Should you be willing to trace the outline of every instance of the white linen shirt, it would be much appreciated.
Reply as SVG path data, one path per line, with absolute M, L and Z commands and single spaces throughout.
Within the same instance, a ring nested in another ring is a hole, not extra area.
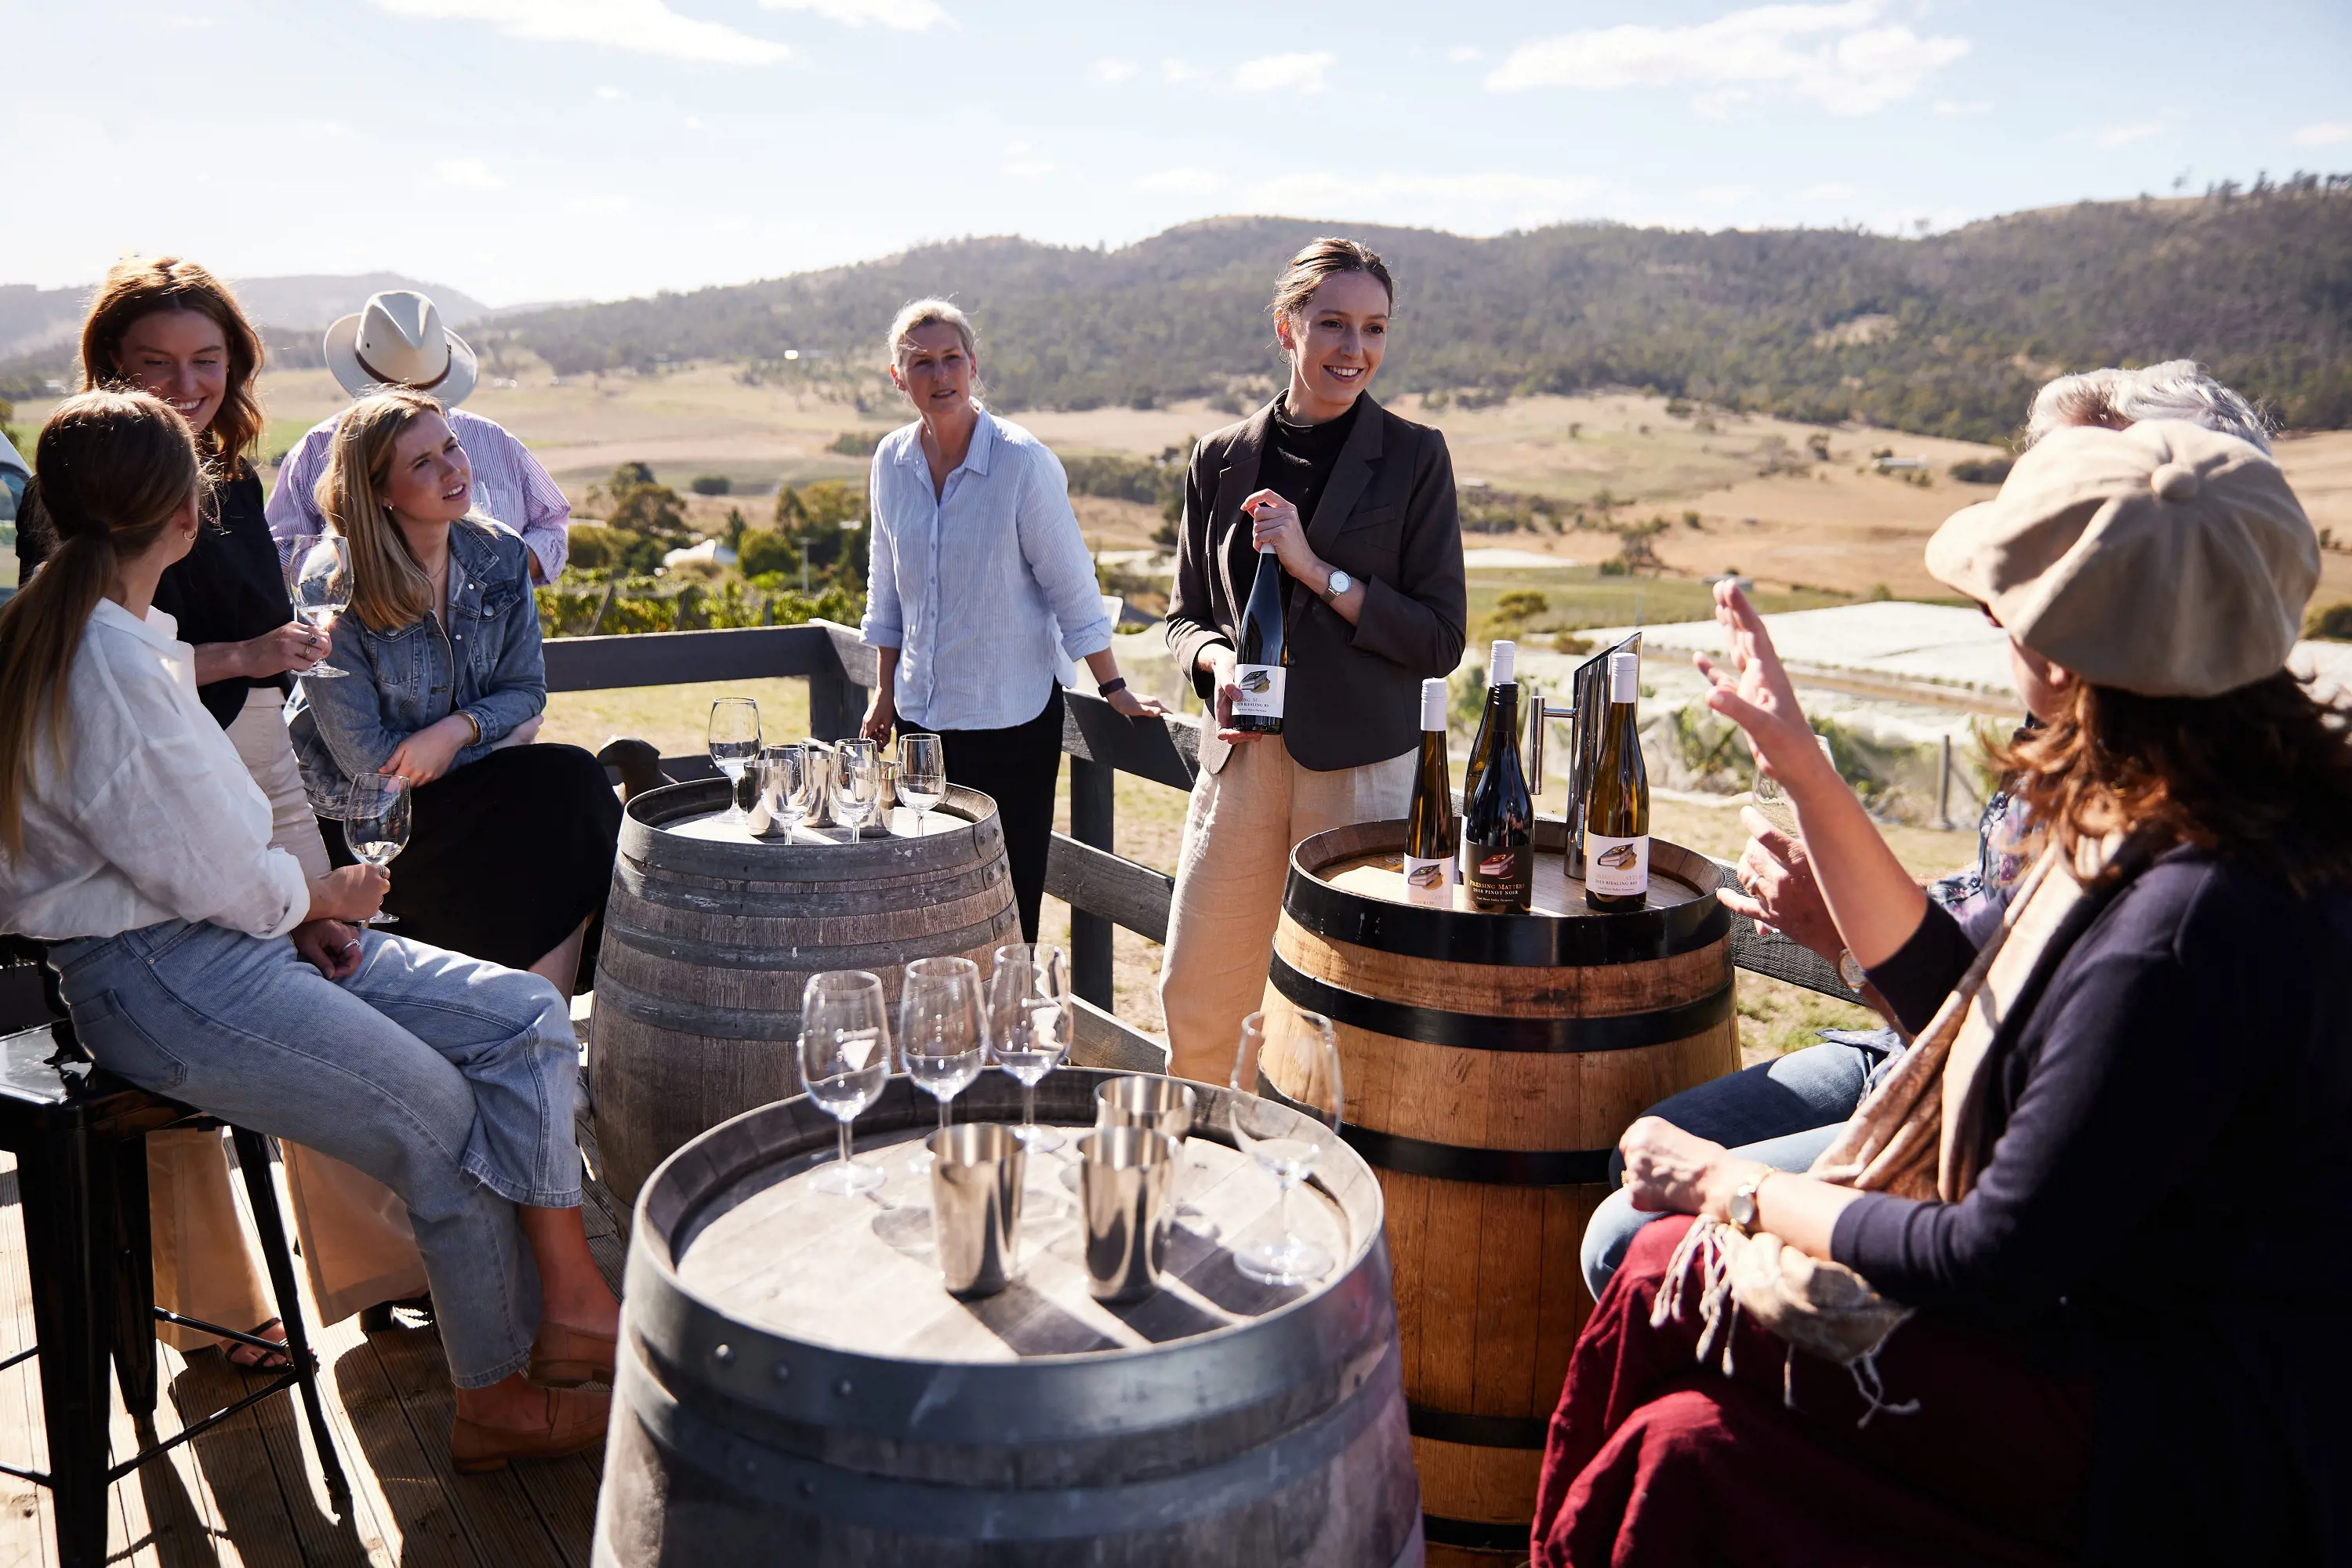
M 0 929 L 47 941 L 114 935 L 175 919 L 213 923 L 265 939 L 287 934 L 309 914 L 308 880 L 292 853 L 270 847 L 273 811 L 224 731 L 196 699 L 193 647 L 178 640 L 173 616 L 151 608 L 143 623 L 110 599 L 100 599 L 86 627 L 68 679 L 68 733 L 62 769 L 45 722 L 36 733 L 34 775 L 23 807 L 23 853 L 0 852 Z
M 964 458 L 936 494 L 916 423 L 894 431 L 881 441 L 872 467 L 868 600 L 859 634 L 868 647 L 899 648 L 894 701 L 899 719 L 920 728 L 954 731 L 1006 729 L 1034 720 L 1066 664 L 1111 647 L 1111 625 L 1069 500 L 1066 472 L 1055 454 L 1023 427 L 982 412 Z

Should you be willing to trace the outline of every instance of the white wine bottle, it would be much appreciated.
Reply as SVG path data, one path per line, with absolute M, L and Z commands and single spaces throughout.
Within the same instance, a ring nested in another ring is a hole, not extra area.
M 1427 679 L 1422 684 L 1422 742 L 1402 865 L 1409 901 L 1452 908 L 1457 878 L 1456 825 L 1452 802 L 1446 734 L 1448 687 L 1443 679 Z
M 1258 563 L 1240 627 L 1234 679 L 1240 690 L 1231 709 L 1233 726 L 1236 731 L 1271 736 L 1282 734 L 1289 652 L 1285 633 L 1281 584 L 1283 569 L 1270 543 L 1260 547 Z
M 1512 677 L 1513 645 L 1498 641 L 1494 647 L 1493 669 L 1499 679 L 1491 684 L 1467 773 L 1473 782 L 1465 793 L 1463 816 L 1464 876 L 1472 908 L 1485 912 L 1522 913 L 1530 910 L 1533 864 L 1532 826 L 1533 804 L 1519 756 L 1518 688 Z
M 1609 667 L 1609 706 L 1587 802 L 1584 836 L 1587 904 L 1597 912 L 1619 912 L 1644 908 L 1649 887 L 1650 794 L 1638 734 L 1639 656 L 1630 650 L 1612 654 Z

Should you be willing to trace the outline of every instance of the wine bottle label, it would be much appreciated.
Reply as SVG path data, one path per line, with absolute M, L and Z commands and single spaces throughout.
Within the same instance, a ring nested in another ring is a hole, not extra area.
M 1650 841 L 1647 836 L 1626 838 L 1611 837 L 1589 832 L 1585 835 L 1586 880 L 1588 891 L 1612 899 L 1645 895 L 1649 887 L 1649 861 Z
M 1490 912 L 1524 912 L 1531 907 L 1532 848 L 1472 845 L 1466 847 L 1466 886 L 1473 908 Z
M 1234 680 L 1240 690 L 1232 709 L 1234 714 L 1260 718 L 1281 719 L 1284 715 L 1284 697 L 1286 669 L 1280 666 L 1265 665 L 1237 665 Z
M 1408 855 L 1403 858 L 1403 871 L 1408 900 L 1414 903 L 1451 907 L 1456 879 L 1456 863 L 1453 858 L 1423 858 Z

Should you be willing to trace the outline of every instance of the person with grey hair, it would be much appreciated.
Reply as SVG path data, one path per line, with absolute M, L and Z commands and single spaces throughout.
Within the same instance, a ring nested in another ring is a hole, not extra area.
M 2116 429 L 2153 419 L 2179 419 L 2243 440 L 2267 455 L 2272 451 L 2268 422 L 2248 399 L 2211 376 L 2192 360 L 2174 360 L 2135 369 L 2108 367 L 2062 376 L 2045 384 L 2035 396 L 2027 421 L 2023 445 L 2031 447 L 2058 428 L 2093 426 Z
M 1781 1170 L 1803 1171 L 1906 1047 L 1894 1029 L 1822 1031 L 1822 1042 L 1673 1096 L 1647 1112 Z M 2138 369 L 2105 368 L 2059 377 L 2042 387 L 2032 404 L 2025 437 L 2028 448 L 2059 429 L 2089 426 L 2120 429 L 2155 419 L 2179 419 L 2270 451 L 2266 424 L 2251 402 L 2190 362 L 2179 359 Z M 1735 916 L 1751 920 L 1759 931 L 1777 931 L 1839 966 L 1843 977 L 1875 1005 L 1818 889 L 1812 858 L 1803 840 L 1781 833 L 1750 807 L 1742 817 L 1753 836 L 1736 867 L 1739 889 L 1724 888 L 1717 896 Z M 2005 786 L 1993 792 L 1980 818 L 1975 862 L 1928 885 L 1927 897 L 1951 915 L 1968 939 L 1980 946 L 1999 927 L 2013 893 L 2039 854 L 2041 834 Z M 1643 1225 L 1658 1216 L 1635 1210 L 1621 1193 L 1602 1202 L 1585 1231 L 1580 1263 L 1596 1299 Z M 1612 1152 L 1610 1176 L 1614 1184 L 1623 1165 Z

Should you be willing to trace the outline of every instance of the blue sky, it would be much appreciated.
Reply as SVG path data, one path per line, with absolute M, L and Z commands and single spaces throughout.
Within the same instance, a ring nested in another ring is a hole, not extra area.
M 1702 0 L 1624 4 L 986 3 L 971 0 L 0 0 L 11 148 L 0 182 L 16 211 L 0 228 L 0 282 L 85 283 L 124 250 L 179 250 L 233 276 L 396 268 L 497 302 L 629 294 L 772 276 L 973 233 L 1118 246 L 1191 218 L 1242 210 L 1426 226 L 1482 234 L 1579 216 L 1702 228 L 1849 223 L 1904 232 L 2028 207 L 2294 170 L 2352 170 L 2352 5 L 2335 0 L 1845 0 L 1756 6 Z

